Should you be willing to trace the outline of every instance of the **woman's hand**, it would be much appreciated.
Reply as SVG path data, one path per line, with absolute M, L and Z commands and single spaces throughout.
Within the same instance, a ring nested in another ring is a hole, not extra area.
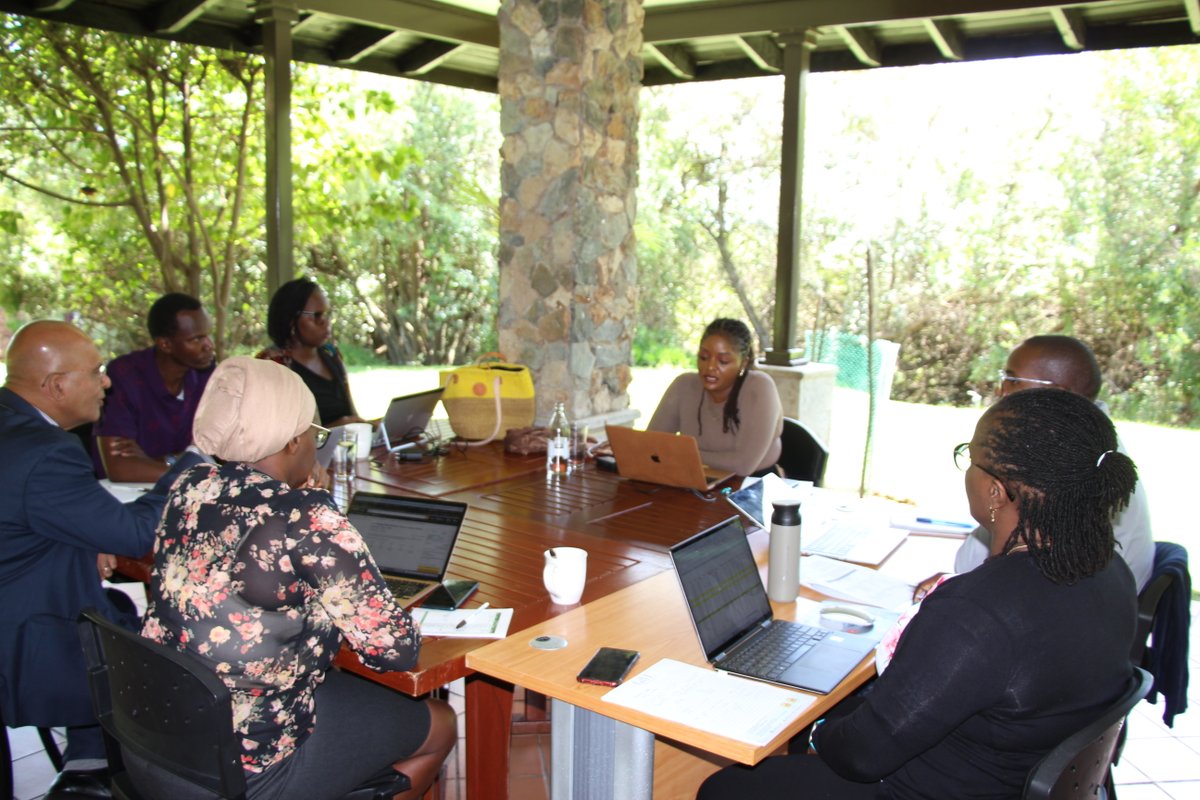
M 917 584 L 913 596 L 913 602 L 921 602 L 927 595 L 937 584 L 940 579 L 948 573 L 939 572 Z

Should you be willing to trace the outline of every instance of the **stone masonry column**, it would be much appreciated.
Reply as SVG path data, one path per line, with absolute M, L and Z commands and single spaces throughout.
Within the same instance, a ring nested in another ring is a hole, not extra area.
M 535 377 L 539 421 L 546 421 L 555 402 L 564 402 L 571 419 L 619 418 L 627 407 L 636 294 L 634 225 L 643 11 L 640 0 L 504 0 L 499 12 L 501 124 L 503 134 L 500 215 L 500 305 L 498 320 L 500 350 L 511 360 L 529 365 Z

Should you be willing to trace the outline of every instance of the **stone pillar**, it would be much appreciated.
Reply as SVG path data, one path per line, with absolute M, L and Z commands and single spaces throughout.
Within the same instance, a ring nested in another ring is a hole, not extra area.
M 503 134 L 500 215 L 500 305 L 498 320 L 500 350 L 511 360 L 529 365 L 535 378 L 539 421 L 547 419 L 555 402 L 564 402 L 572 419 L 612 417 L 627 407 L 636 294 L 634 225 L 643 10 L 640 0 L 504 0 L 499 11 L 501 124 Z

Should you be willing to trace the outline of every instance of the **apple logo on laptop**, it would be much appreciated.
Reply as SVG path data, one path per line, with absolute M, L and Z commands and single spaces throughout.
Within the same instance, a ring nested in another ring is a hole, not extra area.
M 661 463 L 661 460 L 658 454 L 651 454 L 650 458 L 654 463 L 659 464 Z

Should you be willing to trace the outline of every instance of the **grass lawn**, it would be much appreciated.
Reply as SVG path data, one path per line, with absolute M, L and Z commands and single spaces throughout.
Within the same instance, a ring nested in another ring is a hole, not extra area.
M 885 401 L 879 411 L 867 481 L 868 491 L 913 503 L 935 514 L 966 515 L 961 473 L 953 466 L 951 453 L 955 444 L 970 440 L 981 410 Z M 1155 538 L 1179 542 L 1200 559 L 1200 533 L 1186 515 L 1185 472 L 1176 468 L 1182 454 L 1200 449 L 1200 430 L 1183 430 L 1118 420 L 1117 429 L 1126 448 L 1139 465 L 1141 478 L 1147 483 Z M 858 490 L 867 431 L 867 400 L 864 393 L 837 388 L 826 482 L 832 488 Z M 352 390 L 361 415 L 370 418 L 380 416 L 393 396 L 437 387 L 438 367 L 389 367 L 351 370 Z M 669 383 L 681 370 L 673 368 L 634 368 L 630 390 L 631 406 L 642 413 L 634 426 L 643 428 Z

